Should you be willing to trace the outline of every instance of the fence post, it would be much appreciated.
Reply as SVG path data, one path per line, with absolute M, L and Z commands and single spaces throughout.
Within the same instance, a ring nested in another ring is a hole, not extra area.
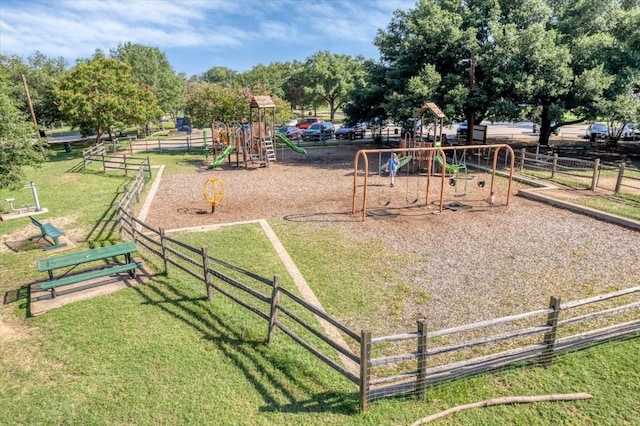
M 418 356 L 416 393 L 417 397 L 421 399 L 424 398 L 426 386 L 427 355 L 427 330 L 425 320 L 422 319 L 417 321 L 417 327 L 419 336 L 418 339 Z
M 279 302 L 280 292 L 279 290 L 281 277 L 279 275 L 275 275 L 273 281 L 273 285 L 271 299 L 271 305 L 269 321 L 268 339 L 267 340 L 268 344 L 271 344 L 274 338 L 275 334 L 275 327 L 277 320 L 277 309 Z
M 116 210 L 118 219 L 118 225 L 119 231 L 118 229 L 119 236 L 119 240 L 123 242 L 123 227 L 122 210 L 121 203 L 117 202 L 116 206 Z
M 620 190 L 622 184 L 622 180 L 624 175 L 625 169 L 625 165 L 624 163 L 620 163 L 619 168 L 619 170 L 615 187 L 615 191 L 613 192 L 617 193 L 621 191 Z
M 525 161 L 526 157 L 526 148 L 522 148 L 521 151 L 520 172 L 524 170 Z
M 554 178 L 557 170 L 558 158 L 558 154 L 556 153 L 553 154 L 552 167 L 551 174 L 551 178 Z
M 147 156 L 147 168 L 149 176 L 149 180 L 150 179 L 152 178 L 152 174 L 151 169 L 150 158 L 148 154 Z
M 362 331 L 360 341 L 360 407 L 362 412 L 367 412 L 369 407 L 370 375 L 371 347 L 371 331 Z
M 102 150 L 101 151 L 102 169 L 105 174 L 106 172 L 106 166 L 105 157 L 105 153 L 104 149 Z
M 560 308 L 560 298 L 555 296 L 551 296 L 549 304 L 549 308 L 554 310 L 548 316 L 546 325 L 552 329 L 545 333 L 543 343 L 545 346 L 542 350 L 540 358 L 540 364 L 546 367 L 551 365 L 553 356 L 556 337 L 557 325 Z
M 123 155 L 123 160 L 124 166 L 125 176 L 128 176 L 128 170 L 127 159 L 126 155 Z
M 136 229 L 137 225 L 134 220 L 133 208 L 132 203 L 130 198 L 127 207 L 129 208 L 127 213 L 131 228 L 131 236 L 134 242 L 136 242 Z
M 206 288 L 207 293 L 207 297 L 210 301 L 214 295 L 213 287 L 211 284 L 211 276 L 209 271 L 210 264 L 206 245 L 201 248 L 203 264 L 204 280 Z
M 162 255 L 164 266 L 165 273 L 169 273 L 168 253 L 167 246 L 165 238 L 165 232 L 164 228 L 160 228 L 161 247 L 162 251 Z
M 592 178 L 591 189 L 592 191 L 596 191 L 598 181 L 600 165 L 600 160 L 601 159 L 597 158 L 594 160 L 593 167 L 593 174 Z

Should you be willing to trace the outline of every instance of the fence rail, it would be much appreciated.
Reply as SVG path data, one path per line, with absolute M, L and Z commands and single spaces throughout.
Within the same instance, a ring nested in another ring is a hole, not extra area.
M 516 154 L 516 163 L 521 171 L 531 171 L 543 178 L 554 179 L 565 185 L 578 189 L 589 189 L 593 190 L 597 188 L 609 190 L 615 193 L 640 193 L 640 170 L 628 167 L 623 163 L 603 163 L 599 159 L 591 160 L 578 159 L 567 157 L 561 157 L 556 153 L 541 154 L 529 152 L 524 148 Z
M 400 395 L 424 396 L 427 386 L 459 378 L 526 363 L 549 365 L 557 354 L 608 340 L 640 333 L 640 286 L 612 292 L 584 299 L 562 303 L 558 297 L 551 297 L 548 307 L 522 313 L 428 332 L 425 320 L 419 320 L 415 331 L 373 338 L 370 331 L 356 332 L 288 289 L 281 287 L 279 276 L 269 279 L 208 255 L 206 247 L 198 249 L 165 234 L 164 229 L 156 229 L 135 218 L 132 211 L 145 180 L 136 178 L 126 189 L 118 208 L 120 239 L 128 235 L 149 254 L 162 260 L 167 275 L 173 266 L 203 283 L 209 300 L 219 293 L 268 323 L 267 342 L 273 344 L 276 330 L 280 330 L 315 357 L 359 387 L 361 410 L 366 411 L 373 400 Z M 348 339 L 347 346 L 328 334 L 321 325 L 323 321 L 329 323 Z M 356 365 L 358 372 L 348 368 L 338 359 L 345 358 Z
M 101 143 L 82 151 L 83 161 L 83 165 L 86 170 L 94 162 L 99 163 L 102 171 L 113 170 L 123 171 L 126 176 L 129 172 L 136 173 L 141 170 L 145 173 L 148 178 L 152 178 L 150 161 L 149 157 L 138 157 L 122 155 L 108 155 L 105 144 Z

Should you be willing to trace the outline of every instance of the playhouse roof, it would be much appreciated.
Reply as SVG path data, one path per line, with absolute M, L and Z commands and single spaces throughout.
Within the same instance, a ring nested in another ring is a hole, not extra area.
M 250 108 L 275 108 L 275 104 L 273 100 L 270 96 L 252 96 L 250 104 Z
M 445 115 L 436 104 L 432 102 L 428 102 L 423 105 L 419 110 L 415 112 L 413 116 L 417 118 L 423 116 L 426 111 L 430 111 L 435 117 L 439 118 L 443 118 L 447 117 Z

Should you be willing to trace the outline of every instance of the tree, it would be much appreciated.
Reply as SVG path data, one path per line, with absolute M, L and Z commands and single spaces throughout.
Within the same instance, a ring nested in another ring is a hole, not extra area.
M 18 189 L 22 187 L 25 178 L 24 167 L 31 166 L 37 166 L 46 159 L 41 149 L 37 149 L 40 142 L 36 135 L 36 130 L 26 114 L 21 112 L 9 96 L 8 76 L 4 73 L 0 73 L 0 117 L 3 117 L 0 121 L 0 188 Z
M 135 82 L 142 86 L 149 87 L 156 97 L 160 108 L 166 113 L 175 114 L 178 108 L 182 105 L 184 89 L 184 79 L 175 73 L 164 53 L 157 48 L 128 42 L 119 46 L 111 52 L 111 56 L 130 65 L 134 83 Z
M 48 127 L 62 120 L 62 115 L 54 101 L 54 90 L 55 82 L 66 69 L 66 61 L 62 58 L 49 58 L 37 51 L 24 62 L 19 56 L 0 56 L 0 68 L 5 69 L 9 76 L 10 85 L 7 92 L 21 112 L 29 112 L 26 93 L 22 79 L 23 75 L 26 81 L 35 117 L 39 125 L 43 127 Z
M 208 126 L 215 122 L 231 123 L 247 121 L 249 109 L 249 101 L 246 94 L 242 89 L 234 87 L 227 87 L 216 84 L 206 83 L 190 83 L 187 89 L 186 100 L 186 111 L 191 118 L 194 125 L 198 127 L 203 127 Z
M 567 110 L 585 119 L 596 113 L 599 101 L 614 99 L 628 88 L 638 71 L 638 6 L 636 1 L 601 0 L 470 0 L 462 2 L 447 0 L 422 0 L 410 11 L 396 11 L 387 29 L 379 31 L 375 43 L 381 51 L 381 63 L 384 67 L 385 109 L 395 116 L 403 114 L 400 105 L 405 109 L 416 108 L 427 99 L 418 99 L 428 93 L 450 118 L 466 117 L 476 122 L 486 117 L 516 119 L 526 116 L 541 123 L 540 143 L 547 143 L 553 120 L 561 121 Z M 409 83 L 416 77 L 420 77 L 422 84 Z
M 237 72 L 226 67 L 219 66 L 215 66 L 203 73 L 200 80 L 203 82 L 218 84 L 222 86 L 230 86 L 234 84 L 238 73 Z
M 345 113 L 351 120 L 358 121 L 370 121 L 376 117 L 386 118 L 388 113 L 385 108 L 386 104 L 386 95 L 387 91 L 385 86 L 386 68 L 382 64 L 369 60 L 364 62 L 365 78 L 356 82 L 353 89 L 349 92 L 348 97 L 350 101 L 346 103 L 343 109 Z
M 320 51 L 307 59 L 303 73 L 304 77 L 305 91 L 312 94 L 315 105 L 321 102 L 328 104 L 330 111 L 330 120 L 334 119 L 335 113 L 346 101 L 346 96 L 357 84 L 361 84 L 364 80 L 364 59 L 360 57 L 353 58 L 347 55 L 332 54 L 327 51 Z
M 112 128 L 116 128 L 134 124 L 142 124 L 161 117 L 162 112 L 158 105 L 156 97 L 148 86 L 143 86 L 135 82 L 129 65 L 112 58 L 106 58 L 98 54 L 91 60 L 79 61 L 75 67 L 65 73 L 58 82 L 55 89 L 55 93 L 60 109 L 65 115 L 72 126 L 79 129 L 84 136 L 96 133 L 96 144 L 105 132 L 110 133 Z

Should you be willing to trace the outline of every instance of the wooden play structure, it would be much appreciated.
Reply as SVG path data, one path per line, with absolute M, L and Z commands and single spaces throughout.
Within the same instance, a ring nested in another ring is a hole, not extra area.
M 435 103 L 431 102 L 427 102 L 412 115 L 412 119 L 414 123 L 420 123 L 419 130 L 412 132 L 407 132 L 400 141 L 400 148 L 417 148 L 431 146 L 437 142 L 442 142 L 443 138 L 443 131 L 445 115 Z M 425 113 L 429 113 L 429 120 L 425 121 Z
M 271 96 L 252 96 L 249 106 L 249 124 L 233 123 L 234 124 L 216 123 L 212 125 L 213 140 L 212 151 L 214 159 L 209 168 L 213 168 L 222 164 L 227 157 L 231 163 L 230 153 L 235 153 L 235 166 L 247 168 L 251 166 L 268 167 L 270 162 L 276 162 L 274 145 L 275 129 L 275 104 Z
M 490 182 L 489 183 L 487 203 L 492 208 L 495 203 L 495 178 L 499 154 L 502 149 L 507 151 L 509 164 L 508 169 L 508 185 L 505 198 L 505 205 L 509 205 L 515 158 L 512 148 L 506 144 L 498 144 L 494 145 L 486 145 L 417 147 L 404 148 L 403 158 L 418 158 L 427 157 L 425 174 L 417 173 L 414 178 L 418 180 L 418 185 L 424 178 L 424 206 L 430 206 L 430 193 L 432 177 L 439 178 L 439 200 L 438 204 L 439 212 L 442 213 L 445 206 L 444 197 L 447 182 L 453 187 L 456 183 L 460 172 L 460 166 L 449 163 L 447 154 L 455 152 L 463 157 L 468 151 L 475 152 L 493 153 Z M 354 158 L 354 174 L 352 200 L 352 215 L 358 214 L 356 207 L 359 187 L 363 188 L 361 197 L 362 201 L 361 208 L 362 222 L 367 216 L 367 200 L 369 188 L 369 181 L 370 171 L 368 154 L 378 154 L 379 158 L 386 157 L 399 150 L 389 149 L 365 149 L 357 152 Z M 478 186 L 484 189 L 486 181 L 478 179 Z M 420 194 L 417 194 L 415 201 L 411 202 L 407 199 L 407 204 L 414 204 L 419 201 Z M 381 171 L 382 166 L 374 172 L 378 175 Z M 440 166 L 438 171 L 434 167 L 438 162 Z M 362 169 L 359 168 L 362 162 Z

